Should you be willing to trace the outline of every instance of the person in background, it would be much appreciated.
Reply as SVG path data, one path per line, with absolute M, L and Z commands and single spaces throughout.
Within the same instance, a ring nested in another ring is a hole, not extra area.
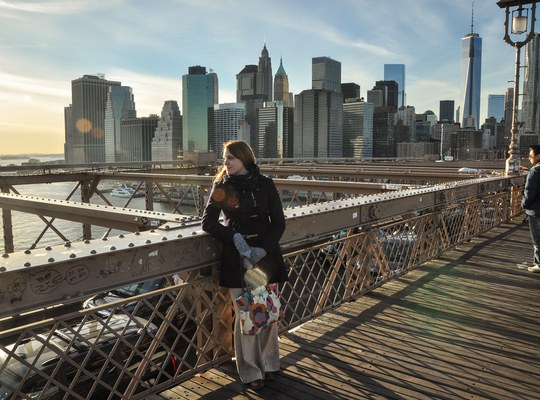
M 268 284 L 275 284 L 274 289 L 278 291 L 277 284 L 288 281 L 288 272 L 281 253 L 279 242 L 285 230 L 285 221 L 282 204 L 277 190 L 271 178 L 261 175 L 251 148 L 245 141 L 233 140 L 223 144 L 223 165 L 214 178 L 214 184 L 202 218 L 202 229 L 221 240 L 223 244 L 219 274 L 220 286 L 228 288 L 235 309 L 234 344 L 237 369 L 242 382 L 254 389 L 261 389 L 266 381 L 274 379 L 274 374 L 280 370 L 277 323 L 272 324 L 255 336 L 246 335 L 241 332 L 238 309 L 234 300 L 239 296 L 244 285 L 243 278 L 244 272 L 255 264 L 266 276 Z M 223 212 L 223 222 L 218 221 Z
M 529 150 L 529 160 L 532 165 L 527 174 L 522 201 L 522 208 L 525 209 L 529 223 L 530 232 L 533 244 L 533 254 L 534 264 L 527 268 L 529 272 L 540 273 L 540 145 L 532 145 Z

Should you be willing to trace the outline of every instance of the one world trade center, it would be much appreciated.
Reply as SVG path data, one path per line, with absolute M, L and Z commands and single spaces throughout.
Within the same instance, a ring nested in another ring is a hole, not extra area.
M 478 130 L 479 124 L 480 100 L 481 88 L 481 68 L 482 40 L 478 33 L 470 33 L 462 38 L 461 71 L 461 121 L 462 127 L 474 127 Z

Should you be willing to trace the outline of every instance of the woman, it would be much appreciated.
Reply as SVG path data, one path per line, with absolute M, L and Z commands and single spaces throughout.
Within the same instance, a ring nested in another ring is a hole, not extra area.
M 229 288 L 231 298 L 235 307 L 234 344 L 237 368 L 242 382 L 257 390 L 264 386 L 264 380 L 272 380 L 274 372 L 279 371 L 278 325 L 273 323 L 257 335 L 253 336 L 242 334 L 235 300 L 242 291 L 244 271 L 254 264 L 265 273 L 268 283 L 276 283 L 288 281 L 288 272 L 281 254 L 279 241 L 285 229 L 285 221 L 282 205 L 276 187 L 271 179 L 260 174 L 253 152 L 249 145 L 239 140 L 233 140 L 223 144 L 223 166 L 214 179 L 214 185 L 202 218 L 202 229 L 220 239 L 223 244 L 219 276 L 220 286 Z M 223 223 L 218 222 L 222 211 L 224 216 Z

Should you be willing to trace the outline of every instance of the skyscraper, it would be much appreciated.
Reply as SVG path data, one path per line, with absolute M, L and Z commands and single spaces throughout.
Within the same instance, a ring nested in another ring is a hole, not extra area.
M 147 117 L 122 119 L 121 124 L 121 161 L 151 161 L 152 153 L 152 141 L 158 124 L 159 116 L 154 114 Z
M 357 98 L 349 98 L 343 105 L 343 157 L 352 158 L 371 158 L 373 154 L 373 119 L 374 107 L 372 103 L 367 103 Z
M 499 95 L 489 94 L 488 97 L 488 113 L 487 118 L 495 117 L 497 123 L 504 119 L 504 104 L 505 100 L 503 94 Z
M 84 75 L 83 77 L 72 81 L 72 100 L 71 109 L 67 108 L 65 121 L 71 125 L 66 127 L 66 140 L 65 153 L 67 163 L 80 163 L 105 162 L 105 113 L 108 93 L 111 86 L 121 86 L 120 82 L 106 80 L 103 76 Z
M 163 104 L 160 120 L 159 118 L 152 143 L 152 161 L 173 161 L 178 159 L 179 153 L 183 146 L 182 137 L 182 118 L 177 101 L 169 100 Z
M 397 108 L 399 108 L 406 105 L 405 77 L 405 64 L 384 64 L 384 81 L 395 81 L 398 85 L 398 97 Z
M 398 89 L 399 91 L 398 85 L 396 81 L 390 80 L 392 81 L 377 81 L 373 89 L 374 90 L 381 90 L 383 93 L 383 107 L 392 107 L 396 112 L 398 108 Z
M 271 101 L 273 98 L 273 81 L 271 59 L 264 43 L 258 65 L 246 65 L 242 71 L 237 76 L 237 102 L 244 102 L 245 106 L 245 119 L 250 129 L 250 137 L 248 141 L 253 149 L 256 156 L 259 156 L 258 151 L 259 147 L 257 125 L 258 127 L 257 114 L 257 109 L 262 108 L 265 101 Z M 282 67 L 279 75 L 281 75 L 280 90 L 286 82 L 288 93 L 288 79 Z M 284 95 L 283 90 L 278 93 L 280 97 Z
M 529 133 L 534 133 L 540 136 L 540 33 L 535 33 L 533 39 L 526 45 L 525 60 L 526 67 L 525 71 L 523 89 L 524 94 L 522 107 L 524 125 L 523 130 Z M 511 124 L 512 120 L 507 120 L 507 124 Z
M 209 117 L 209 110 L 212 110 L 214 105 L 218 103 L 218 79 L 216 74 L 212 72 L 207 73 L 205 67 L 201 66 L 195 66 L 188 69 L 188 74 L 182 76 L 183 144 L 183 150 L 190 152 L 207 152 L 212 150 L 213 142 L 213 124 Z
M 237 83 L 236 100 L 238 102 L 253 98 L 256 94 L 257 83 L 257 79 L 258 65 L 246 65 L 236 76 Z
M 405 127 L 406 137 L 404 141 L 412 142 L 417 141 L 416 132 L 416 116 L 415 107 L 411 106 L 406 106 L 399 109 L 395 115 L 395 124 L 398 125 L 398 121 L 401 121 L 401 126 Z
M 282 59 L 280 59 L 280 65 L 275 75 L 274 80 L 274 101 L 283 101 L 287 107 L 293 107 L 293 96 L 291 92 L 289 92 L 289 87 L 288 76 L 283 66 Z
M 341 85 L 341 91 L 343 95 L 343 99 L 344 103 L 345 103 L 347 99 L 359 99 L 360 97 L 360 85 L 359 85 L 355 83 L 344 83 L 342 84 Z
M 136 113 L 135 104 L 131 87 L 123 86 L 110 86 L 107 98 L 105 116 L 105 152 L 106 162 L 114 162 L 120 160 L 121 150 L 121 120 L 127 118 L 136 118 Z
M 258 124 L 259 148 L 258 152 L 260 157 L 271 158 L 288 158 L 293 157 L 292 151 L 293 143 L 294 109 L 282 101 L 275 101 L 273 102 L 266 102 L 263 108 L 258 109 Z
M 214 137 L 214 143 L 211 145 L 215 152 L 219 152 L 222 148 L 222 144 L 230 140 L 238 139 L 238 135 L 241 124 L 241 122 L 245 120 L 245 103 L 227 103 L 223 104 L 214 104 L 213 115 L 215 128 Z
M 305 90 L 295 97 L 294 128 L 294 142 L 293 151 L 294 157 L 343 157 L 343 100 L 341 92 L 341 63 L 327 57 L 317 57 L 312 59 L 312 89 Z
M 264 45 L 259 60 L 257 78 L 257 94 L 260 94 L 265 101 L 273 101 L 273 79 L 271 61 L 268 51 L 265 43 Z
M 471 32 L 462 38 L 461 65 L 461 105 L 460 107 L 462 127 L 474 127 L 478 129 L 480 121 L 480 105 L 481 83 L 481 67 L 482 45 L 482 40 L 479 34 L 472 32 L 472 25 Z
M 455 104 L 454 100 L 441 100 L 440 102 L 439 117 L 439 121 L 444 122 L 448 122 L 452 123 L 456 120 L 454 119 L 455 113 Z
M 341 93 L 341 63 L 328 57 L 316 57 L 312 59 L 312 89 L 320 89 Z

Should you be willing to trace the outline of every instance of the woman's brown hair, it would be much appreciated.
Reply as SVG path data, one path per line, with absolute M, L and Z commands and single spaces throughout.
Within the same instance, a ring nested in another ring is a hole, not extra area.
M 241 161 L 247 170 L 251 170 L 256 163 L 255 155 L 254 155 L 253 151 L 249 145 L 243 141 L 239 140 L 231 140 L 224 143 L 223 146 L 223 151 L 228 150 L 233 156 Z M 222 181 L 226 173 L 226 169 L 223 164 L 220 169 L 216 175 L 214 179 L 214 184 Z

